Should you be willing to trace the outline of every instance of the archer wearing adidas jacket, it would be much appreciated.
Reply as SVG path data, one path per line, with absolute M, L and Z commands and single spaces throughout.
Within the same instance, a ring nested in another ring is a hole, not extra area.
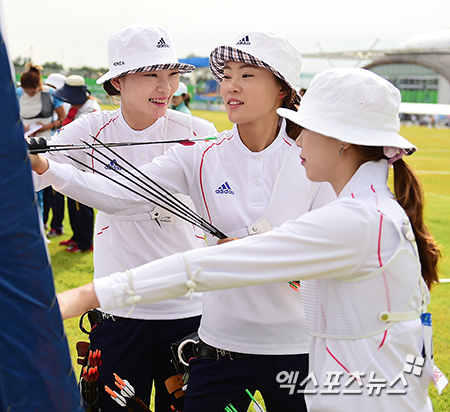
M 170 34 L 163 28 L 147 24 L 126 26 L 111 37 L 109 46 L 110 70 L 96 82 L 102 84 L 109 95 L 121 95 L 120 109 L 97 112 L 77 119 L 61 130 L 52 140 L 52 144 L 80 144 L 80 137 L 91 144 L 95 142 L 90 133 L 106 143 L 162 141 L 206 136 L 217 133 L 213 124 L 207 120 L 168 110 L 172 94 L 178 89 L 179 74 L 193 72 L 194 66 L 178 63 Z M 127 316 L 129 310 L 116 310 L 103 313 L 103 323 L 100 329 L 90 337 L 92 348 L 101 350 L 103 363 L 99 375 L 99 408 L 109 412 L 120 412 L 124 409 L 119 405 L 103 390 L 104 386 L 114 387 L 114 373 L 129 381 L 140 398 L 150 400 L 153 384 L 155 388 L 155 412 L 171 411 L 171 405 L 182 408 L 182 399 L 176 400 L 168 393 L 164 381 L 176 373 L 172 363 L 171 343 L 198 330 L 202 308 L 201 294 L 195 294 L 194 298 L 183 297 L 155 304 L 142 305 Z M 158 222 L 152 218 L 161 210 L 152 204 L 147 203 L 143 206 L 135 205 L 119 213 L 97 213 L 94 236 L 94 278 L 98 279 L 119 268 L 123 270 L 146 263 L 173 253 L 204 246 L 203 233 L 180 219 L 161 213 Z M 169 149 L 169 143 L 120 147 L 115 148 L 115 152 L 137 167 L 142 166 Z M 102 173 L 114 177 L 116 169 L 122 170 L 122 165 L 113 162 L 106 166 L 88 156 L 82 149 L 66 152 L 76 159 Z M 60 152 L 45 155 L 61 163 L 72 162 Z M 113 65 L 116 53 L 127 63 L 123 65 Z M 42 179 L 35 179 L 36 189 L 41 185 L 49 185 Z M 189 205 L 193 204 L 188 197 L 179 195 Z M 163 49 L 157 47 L 162 38 L 166 45 Z M 131 64 L 138 64 L 137 74 L 128 72 L 136 67 Z M 85 168 L 83 175 L 93 174 L 90 169 Z

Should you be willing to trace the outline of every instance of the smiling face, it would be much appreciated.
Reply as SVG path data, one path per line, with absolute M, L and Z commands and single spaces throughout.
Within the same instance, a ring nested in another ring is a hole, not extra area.
M 282 98 L 284 95 L 280 98 L 280 93 L 283 93 L 281 84 L 275 76 L 269 71 L 263 68 L 246 64 L 241 62 L 228 61 L 224 68 L 224 74 L 221 86 L 221 95 L 225 104 L 229 120 L 234 123 L 239 125 L 251 123 L 269 117 L 276 118 L 276 109 L 281 106 Z
M 111 82 L 116 89 L 120 91 L 122 112 L 126 121 L 133 129 L 140 130 L 148 127 L 165 114 L 172 98 L 178 87 L 179 81 L 179 74 L 177 69 L 172 70 L 164 70 L 136 73 L 117 78 L 111 80 Z

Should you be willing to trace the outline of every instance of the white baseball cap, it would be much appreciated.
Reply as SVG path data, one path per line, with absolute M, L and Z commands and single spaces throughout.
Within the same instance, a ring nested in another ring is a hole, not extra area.
M 298 49 L 285 37 L 269 31 L 248 31 L 234 38 L 229 45 L 220 46 L 214 49 L 210 54 L 209 65 L 213 76 L 218 83 L 222 83 L 224 67 L 227 61 L 237 61 L 264 68 L 270 71 L 277 77 L 286 83 L 292 90 L 294 94 L 294 103 L 299 103 L 301 98 L 296 88 L 300 74 L 302 63 L 301 55 Z
M 368 70 L 360 68 L 333 68 L 318 74 L 313 78 L 310 85 L 302 99 L 298 111 L 281 108 L 277 109 L 278 114 L 311 131 L 349 143 L 358 145 L 388 147 L 403 149 L 409 155 L 418 149 L 413 144 L 398 134 L 400 127 L 398 112 L 401 100 L 400 91 L 386 79 Z
M 178 69 L 180 74 L 191 73 L 196 67 L 188 64 L 179 63 L 172 39 L 168 31 L 159 26 L 142 23 L 128 26 L 120 30 L 110 37 L 108 44 L 108 63 L 109 71 L 95 82 L 101 84 L 113 78 L 125 75 L 144 71 L 148 71 Z
M 188 89 L 186 85 L 184 83 L 180 82 L 177 90 L 174 94 L 175 98 L 176 97 L 180 96 L 184 94 L 188 94 Z
M 58 73 L 52 73 L 45 79 L 44 84 L 48 85 L 57 89 L 63 86 L 67 77 L 62 74 Z

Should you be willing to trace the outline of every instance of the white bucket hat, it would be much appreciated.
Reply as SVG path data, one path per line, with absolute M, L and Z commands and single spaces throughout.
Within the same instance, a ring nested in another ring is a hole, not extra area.
M 418 149 L 410 142 L 398 134 L 400 127 L 398 112 L 401 99 L 400 91 L 388 81 L 380 76 L 368 70 L 360 68 L 333 68 L 318 74 L 313 78 L 309 87 L 303 97 L 298 112 L 283 108 L 277 110 L 278 114 L 307 129 L 348 143 L 367 146 L 378 146 L 388 148 L 404 149 L 408 156 Z M 385 149 L 386 156 L 390 157 Z
M 44 84 L 48 85 L 56 89 L 63 87 L 66 79 L 66 76 L 62 74 L 58 73 L 51 73 L 44 82 Z
M 236 61 L 245 63 L 264 68 L 270 71 L 289 86 L 294 94 L 294 103 L 299 103 L 301 98 L 296 89 L 302 65 L 302 59 L 299 51 L 286 37 L 278 35 L 269 31 L 250 31 L 236 37 L 227 45 L 217 47 L 210 53 L 209 64 L 213 76 L 218 83 L 222 83 L 224 67 L 227 61 Z
M 120 30 L 110 37 L 108 44 L 108 63 L 109 71 L 95 82 L 101 84 L 111 79 L 129 74 L 145 71 L 166 70 L 177 68 L 181 74 L 190 73 L 195 69 L 195 66 L 178 62 L 177 54 L 174 48 L 173 41 L 168 31 L 159 26 L 148 24 L 135 24 L 126 27 Z

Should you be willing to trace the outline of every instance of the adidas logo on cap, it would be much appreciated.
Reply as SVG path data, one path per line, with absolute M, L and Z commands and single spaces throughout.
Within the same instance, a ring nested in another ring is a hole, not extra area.
M 215 191 L 216 194 L 227 194 L 234 195 L 234 191 L 233 191 L 227 181 L 220 186 Z
M 251 43 L 249 39 L 249 36 L 248 35 L 246 36 L 237 42 L 236 45 L 251 45 Z
M 169 45 L 165 42 L 163 38 L 161 38 L 158 42 L 156 46 L 157 48 L 161 48 L 165 47 L 170 48 L 170 45 Z

